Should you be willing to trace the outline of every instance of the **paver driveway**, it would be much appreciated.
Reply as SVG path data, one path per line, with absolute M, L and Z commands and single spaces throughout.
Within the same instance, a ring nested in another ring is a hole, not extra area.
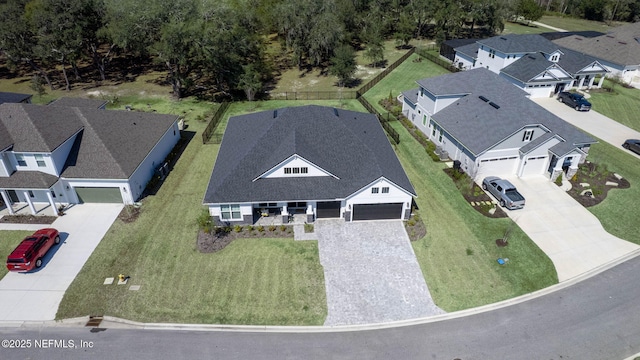
M 639 248 L 639 246 L 616 237 L 606 232 L 597 218 L 563 190 L 545 177 L 541 175 L 523 178 L 507 177 L 509 181 L 513 183 L 526 199 L 526 205 L 522 210 L 504 210 L 554 263 L 560 282 L 567 280 L 615 260 Z
M 320 257 L 320 261 L 324 268 L 328 313 L 325 326 L 379 323 L 437 315 L 445 312 L 434 304 L 401 220 L 355 222 L 347 223 L 342 219 L 316 220 L 315 230 L 317 234 Z
M 59 305 L 65 292 L 123 208 L 123 204 L 83 204 L 74 206 L 66 211 L 67 215 L 59 218 L 50 226 L 59 230 L 61 234 L 61 244 L 53 247 L 45 258 L 43 267 L 32 273 L 8 273 L 0 282 L 0 321 L 42 321 L 54 319 Z

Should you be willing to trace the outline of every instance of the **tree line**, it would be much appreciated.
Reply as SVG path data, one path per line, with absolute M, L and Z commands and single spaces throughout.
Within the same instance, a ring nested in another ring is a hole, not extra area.
M 2 56 L 10 66 L 26 65 L 35 74 L 34 81 L 56 87 L 51 74 L 57 74 L 63 87 L 69 90 L 73 81 L 107 80 L 116 70 L 114 59 L 125 59 L 134 64 L 152 64 L 165 70 L 174 96 L 179 98 L 203 89 L 226 96 L 243 91 L 250 100 L 258 93 L 274 71 L 273 37 L 278 51 L 287 53 L 290 66 L 325 66 L 331 74 L 337 76 L 341 85 L 347 83 L 355 71 L 355 51 L 361 49 L 374 66 L 381 63 L 384 57 L 384 39 L 395 38 L 399 45 L 406 45 L 414 37 L 430 37 L 440 41 L 479 34 L 492 35 L 503 30 L 505 20 L 520 16 L 534 21 L 542 15 L 542 5 L 533 0 L 171 0 L 0 0 L 0 49 Z M 552 0 L 569 2 L 610 1 L 621 3 L 629 0 Z M 622 16 L 624 6 L 618 5 L 616 13 Z M 91 64 L 92 72 L 80 64 Z

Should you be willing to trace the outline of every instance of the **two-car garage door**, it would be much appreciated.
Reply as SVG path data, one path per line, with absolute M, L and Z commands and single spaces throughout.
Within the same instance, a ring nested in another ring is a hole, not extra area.
M 380 204 L 355 204 L 353 207 L 353 215 L 352 220 L 369 220 L 392 219 L 401 219 L 402 215 L 403 203 L 384 203 Z
M 107 188 L 86 187 L 75 187 L 78 198 L 81 203 L 124 203 L 120 192 L 120 187 Z

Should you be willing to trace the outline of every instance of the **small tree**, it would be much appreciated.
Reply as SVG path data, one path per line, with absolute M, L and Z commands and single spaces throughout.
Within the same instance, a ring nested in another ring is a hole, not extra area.
M 40 97 L 46 93 L 45 86 L 44 88 L 45 80 L 39 75 L 37 74 L 32 77 L 30 87 L 33 91 L 37 93 Z
M 355 72 L 357 67 L 355 56 L 355 53 L 352 47 L 348 45 L 341 45 L 336 49 L 335 54 L 331 59 L 331 64 L 329 68 L 329 73 L 334 76 L 338 77 L 339 86 L 342 87 L 351 79 Z
M 540 19 L 544 14 L 544 9 L 537 4 L 535 0 L 519 0 L 517 7 L 517 15 L 521 16 L 529 22 L 536 21 Z
M 238 87 L 244 91 L 247 97 L 247 101 L 254 101 L 256 93 L 262 89 L 262 83 L 260 74 L 255 68 L 252 64 L 243 67 L 244 71 L 239 80 Z
M 384 46 L 381 39 L 378 41 L 372 41 L 367 44 L 367 48 L 365 51 L 365 57 L 371 60 L 373 67 L 376 67 L 383 62 L 384 58 Z
M 396 31 L 394 37 L 398 46 L 402 46 L 407 47 L 409 43 L 413 36 L 416 27 L 414 25 L 409 17 L 405 15 L 401 17 L 396 27 Z

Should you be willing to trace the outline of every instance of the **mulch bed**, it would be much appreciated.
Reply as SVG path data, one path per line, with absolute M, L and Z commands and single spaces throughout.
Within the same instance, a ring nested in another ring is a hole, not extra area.
M 613 173 L 608 171 L 598 170 L 596 164 L 587 161 L 583 164 L 574 178 L 570 179 L 572 187 L 567 193 L 585 207 L 593 206 L 598 204 L 606 198 L 609 191 L 613 189 L 626 189 L 630 187 L 629 181 L 624 178 L 618 179 Z M 590 189 L 592 196 L 581 195 L 582 191 Z M 618 186 L 605 185 L 607 181 L 613 182 L 618 184 Z M 580 183 L 589 183 L 588 187 L 581 186 Z
M 32 215 L 5 215 L 0 218 L 0 223 L 26 224 L 50 224 L 54 222 L 58 217 L 54 216 Z
M 471 206 L 471 202 L 485 202 L 487 201 L 492 202 L 493 200 L 490 196 L 485 193 L 478 185 L 474 183 L 473 185 L 473 189 L 469 189 L 461 190 L 461 193 L 465 199 Z M 485 216 L 492 218 L 502 218 L 507 217 L 507 214 L 502 210 L 500 206 L 495 206 L 496 211 L 492 214 L 488 211 L 493 207 L 491 206 L 479 205 L 481 206 L 473 206 L 474 209 L 479 212 Z M 447 168 L 443 170 L 454 182 L 456 170 L 452 168 Z M 468 181 L 472 181 L 468 178 L 467 176 Z
M 124 222 L 125 223 L 131 223 L 135 221 L 139 216 L 142 211 L 141 207 L 137 206 L 127 205 L 122 210 L 118 216 L 118 219 Z
M 199 251 L 203 253 L 214 253 L 223 249 L 233 241 L 233 240 L 243 238 L 293 238 L 293 228 L 287 225 L 285 230 L 281 231 L 279 226 L 274 230 L 270 230 L 266 228 L 262 231 L 258 231 L 257 226 L 253 230 L 249 230 L 245 227 L 239 232 L 232 229 L 216 228 L 215 228 L 210 232 L 206 232 L 200 229 L 198 232 L 196 244 Z
M 416 213 L 414 213 L 414 216 L 408 220 L 404 222 L 406 231 L 409 236 L 410 241 L 416 241 L 421 239 L 425 236 L 427 232 L 426 227 L 420 216 Z

